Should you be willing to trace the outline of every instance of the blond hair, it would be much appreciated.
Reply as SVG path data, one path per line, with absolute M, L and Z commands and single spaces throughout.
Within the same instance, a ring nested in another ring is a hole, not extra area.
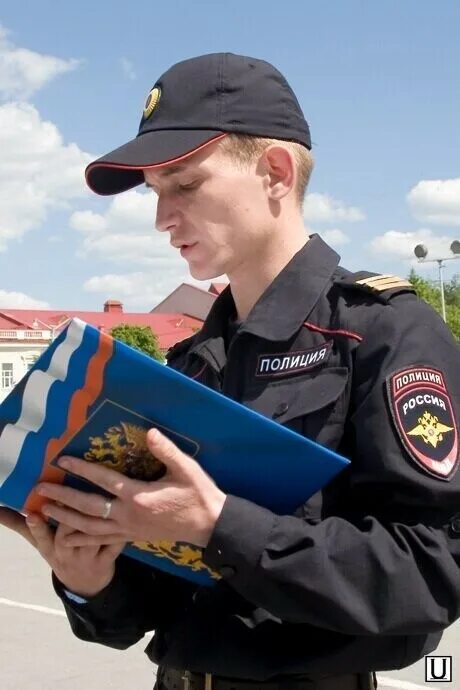
M 310 152 L 305 146 L 293 141 L 267 138 L 243 134 L 231 133 L 219 142 L 219 146 L 226 155 L 230 156 L 233 161 L 244 166 L 246 166 L 253 162 L 255 158 L 261 155 L 265 149 L 272 145 L 284 145 L 293 155 L 296 163 L 297 175 L 297 179 L 295 192 L 297 201 L 300 207 L 302 206 L 306 190 L 314 165 L 314 159 Z

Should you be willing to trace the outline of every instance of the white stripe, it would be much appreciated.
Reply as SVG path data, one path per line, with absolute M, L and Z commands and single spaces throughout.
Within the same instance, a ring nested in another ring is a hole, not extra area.
M 408 681 L 398 680 L 397 678 L 393 678 L 382 676 L 377 673 L 378 687 L 383 687 L 396 688 L 399 690 L 427 690 L 428 685 L 419 685 Z
M 57 616 L 66 616 L 65 612 L 60 610 L 37 605 L 19 602 L 3 598 L 0 598 L 0 604 L 12 607 L 26 609 Z
M 33 371 L 28 379 L 23 392 L 21 414 L 16 423 L 6 425 L 0 437 L 0 488 L 14 470 L 28 433 L 38 431 L 44 423 L 47 404 L 47 399 L 51 385 L 57 380 L 64 381 L 67 374 L 70 357 L 80 345 L 83 338 L 85 323 L 75 318 L 70 324 L 63 342 L 58 346 L 53 354 L 47 371 Z

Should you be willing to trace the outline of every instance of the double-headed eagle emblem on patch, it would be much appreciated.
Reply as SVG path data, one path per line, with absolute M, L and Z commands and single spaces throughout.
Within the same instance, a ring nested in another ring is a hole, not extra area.
M 430 444 L 433 448 L 437 448 L 438 443 L 441 443 L 444 439 L 444 433 L 453 431 L 455 427 L 447 426 L 439 421 L 438 417 L 425 411 L 423 415 L 418 418 L 418 425 L 412 430 L 407 432 L 409 436 L 417 436 L 422 438 L 425 443 Z

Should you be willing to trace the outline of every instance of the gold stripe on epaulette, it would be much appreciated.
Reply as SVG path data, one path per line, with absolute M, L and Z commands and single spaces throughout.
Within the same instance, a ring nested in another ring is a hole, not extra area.
M 373 289 L 377 291 L 383 291 L 391 289 L 400 288 L 408 288 L 413 289 L 413 288 L 412 284 L 407 281 L 401 280 L 400 281 L 396 281 L 390 284 L 374 286 Z
M 378 292 L 397 288 L 413 288 L 412 284 L 406 280 L 390 274 L 381 275 L 373 276 L 356 281 L 356 283 L 370 288 L 373 290 Z
M 376 289 L 384 287 L 387 287 L 395 285 L 400 286 L 398 285 L 408 286 L 412 285 L 407 281 L 402 279 L 398 279 L 394 278 L 396 279 L 387 279 L 378 283 L 372 285 L 372 287 Z
M 371 287 L 376 283 L 386 280 L 390 279 L 395 280 L 401 280 L 400 278 L 394 275 L 390 274 L 378 274 L 380 275 L 370 276 L 356 281 L 357 284 L 362 284 Z

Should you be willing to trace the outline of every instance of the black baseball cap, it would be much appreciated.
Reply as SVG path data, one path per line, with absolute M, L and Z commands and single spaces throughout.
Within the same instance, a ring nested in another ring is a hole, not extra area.
M 175 64 L 157 80 L 147 96 L 137 136 L 129 142 L 91 163 L 86 170 L 87 185 L 95 192 L 102 195 L 118 194 L 144 182 L 143 169 L 157 167 L 178 162 L 229 133 L 238 133 L 297 142 L 310 149 L 311 144 L 309 128 L 295 94 L 282 74 L 268 62 L 254 58 L 227 53 L 216 53 L 196 57 Z

